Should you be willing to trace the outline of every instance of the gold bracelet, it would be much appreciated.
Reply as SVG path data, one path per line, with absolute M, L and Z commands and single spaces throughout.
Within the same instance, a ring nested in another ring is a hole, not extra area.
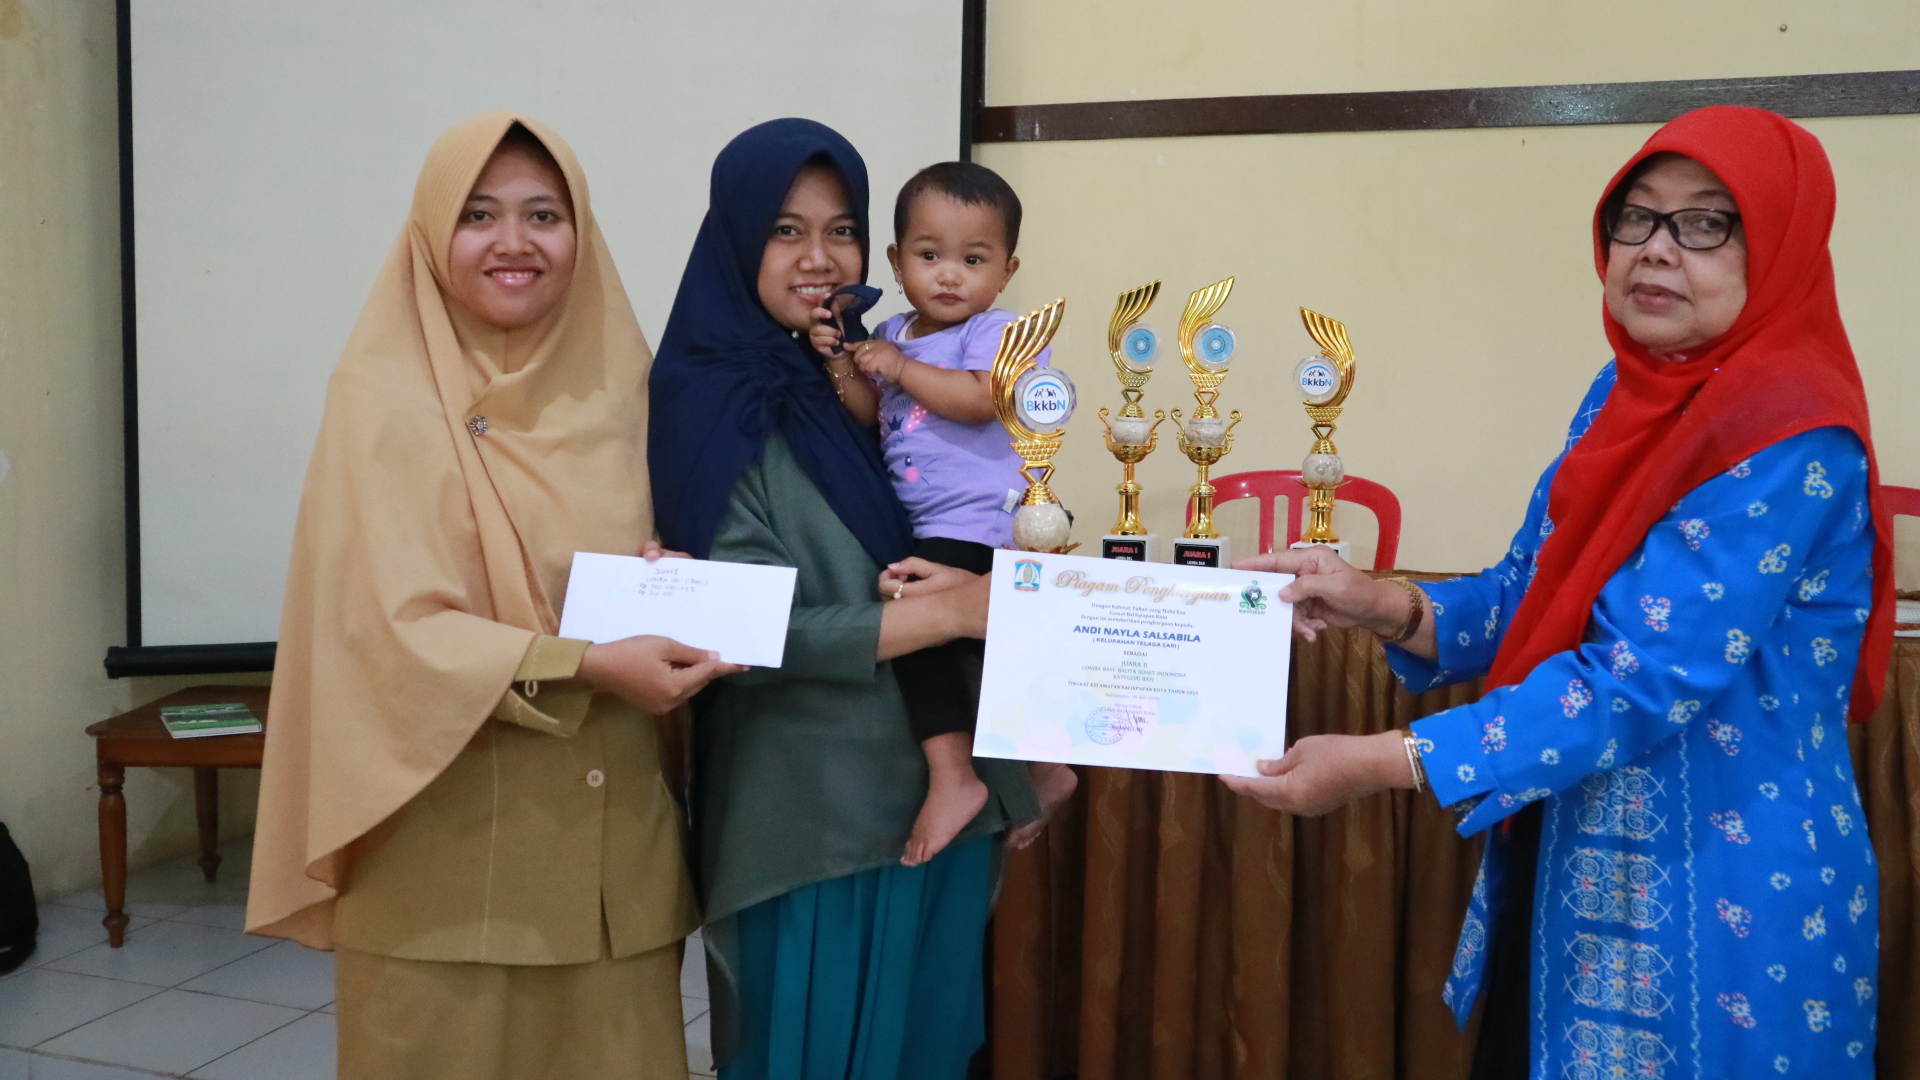
M 851 377 L 856 372 L 836 372 L 830 367 L 826 367 L 826 371 L 833 381 L 832 385 L 840 401 L 844 403 L 846 399 L 845 389 L 840 380 Z
M 1424 767 L 1415 737 L 1407 734 L 1404 738 L 1404 747 L 1414 780 L 1414 789 L 1417 794 L 1424 791 L 1426 787 L 1426 778 Z
M 1418 630 L 1423 618 L 1427 600 L 1425 592 L 1408 578 L 1395 576 L 1385 579 L 1402 587 L 1408 594 L 1410 602 L 1410 611 L 1406 622 L 1398 632 L 1392 635 L 1381 634 L 1376 631 L 1376 635 L 1389 642 L 1399 644 L 1411 639 Z

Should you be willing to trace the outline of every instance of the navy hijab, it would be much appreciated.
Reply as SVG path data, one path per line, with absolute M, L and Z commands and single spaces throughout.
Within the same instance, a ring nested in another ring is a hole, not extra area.
M 876 562 L 887 565 L 910 554 L 913 537 L 908 519 L 892 488 L 874 435 L 856 422 L 840 402 L 812 347 L 776 322 L 759 301 L 757 282 L 765 246 L 795 177 L 810 163 L 823 162 L 837 169 L 847 192 L 861 237 L 863 274 L 868 252 L 868 181 L 863 159 L 841 135 L 816 121 L 789 118 L 756 125 L 733 139 L 716 158 L 710 181 L 710 206 L 695 240 L 650 376 L 649 458 L 656 521 L 663 545 L 707 558 L 734 485 L 748 465 L 760 461 L 767 437 L 777 430 L 823 498 Z

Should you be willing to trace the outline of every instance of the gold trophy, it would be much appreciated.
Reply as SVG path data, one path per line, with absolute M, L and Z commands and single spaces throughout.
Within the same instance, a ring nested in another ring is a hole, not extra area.
M 1192 293 L 1178 327 L 1178 347 L 1195 387 L 1197 406 L 1191 418 L 1184 420 L 1177 409 L 1170 414 L 1179 430 L 1179 448 L 1198 468 L 1198 482 L 1193 486 L 1186 528 L 1175 542 L 1173 562 L 1184 565 L 1217 567 L 1229 564 L 1228 540 L 1215 531 L 1211 517 L 1216 490 L 1209 481 L 1209 470 L 1232 450 L 1232 429 L 1243 418 L 1237 409 L 1223 420 L 1213 407 L 1236 346 L 1234 336 L 1228 328 L 1208 321 L 1228 299 L 1235 279 L 1231 277 Z
M 1350 559 L 1350 546 L 1335 534 L 1330 524 L 1338 487 L 1344 483 L 1344 465 L 1331 438 L 1344 402 L 1354 383 L 1356 364 L 1345 324 L 1302 307 L 1301 316 L 1308 332 L 1322 351 L 1300 361 L 1295 370 L 1296 383 L 1302 396 L 1315 440 L 1301 467 L 1302 484 L 1309 489 L 1308 522 L 1294 548 L 1323 544 L 1332 548 L 1344 559 Z
M 1013 450 L 1023 459 L 1022 473 L 1029 485 L 1013 520 L 1013 539 L 1017 549 L 1064 554 L 1078 545 L 1068 544 L 1071 520 L 1047 485 L 1055 469 L 1051 460 L 1062 444 L 1065 426 L 1072 416 L 1075 400 L 1074 386 L 1063 372 L 1038 366 L 1036 356 L 1048 346 L 1059 326 L 1065 301 L 1061 298 L 1006 325 L 991 372 L 991 386 L 997 416 L 1011 438 Z
M 1158 539 L 1141 525 L 1138 500 L 1143 488 L 1135 479 L 1135 467 L 1157 448 L 1157 426 L 1167 418 L 1165 412 L 1157 410 L 1150 425 L 1140 404 L 1143 390 L 1152 373 L 1159 340 L 1152 327 L 1135 325 L 1157 297 L 1162 282 L 1157 281 L 1120 293 L 1109 325 L 1108 346 L 1122 390 L 1124 402 L 1116 419 L 1109 421 L 1109 409 L 1102 407 L 1098 414 L 1106 430 L 1106 447 L 1123 465 L 1123 480 L 1117 489 L 1121 497 L 1120 514 L 1112 531 L 1101 541 L 1101 558 L 1146 562 Z

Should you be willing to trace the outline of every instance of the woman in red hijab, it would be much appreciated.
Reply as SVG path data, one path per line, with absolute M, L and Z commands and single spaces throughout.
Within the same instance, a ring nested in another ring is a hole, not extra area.
M 1389 639 L 1393 669 L 1414 692 L 1486 674 L 1490 691 L 1478 702 L 1416 721 L 1410 734 L 1305 737 L 1257 779 L 1224 778 L 1236 790 L 1294 814 L 1318 814 L 1379 789 L 1430 786 L 1466 836 L 1494 826 L 1444 996 L 1464 1026 L 1483 988 L 1489 999 L 1475 1077 L 1725 1076 L 1868 1077 L 1872 1074 L 1878 885 L 1842 724 L 1870 712 L 1881 692 L 1891 639 L 1890 523 L 1880 503 L 1864 394 L 1836 303 L 1828 241 L 1835 205 L 1833 174 L 1818 141 L 1799 125 L 1764 110 L 1717 106 L 1688 114 L 1660 129 L 1608 184 L 1595 216 L 1596 259 L 1604 290 L 1603 322 L 1613 354 L 1575 415 L 1565 452 L 1546 469 L 1505 560 L 1477 576 L 1434 584 L 1370 579 L 1322 548 L 1260 557 L 1238 565 L 1300 575 L 1280 598 L 1294 602 L 1297 630 L 1364 626 Z

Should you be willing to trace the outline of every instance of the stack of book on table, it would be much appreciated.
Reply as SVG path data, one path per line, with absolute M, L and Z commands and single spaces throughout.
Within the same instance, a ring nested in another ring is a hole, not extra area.
M 194 738 L 223 735 L 256 733 L 263 730 L 262 724 L 244 703 L 218 703 L 212 704 L 161 707 L 161 722 L 173 738 Z

